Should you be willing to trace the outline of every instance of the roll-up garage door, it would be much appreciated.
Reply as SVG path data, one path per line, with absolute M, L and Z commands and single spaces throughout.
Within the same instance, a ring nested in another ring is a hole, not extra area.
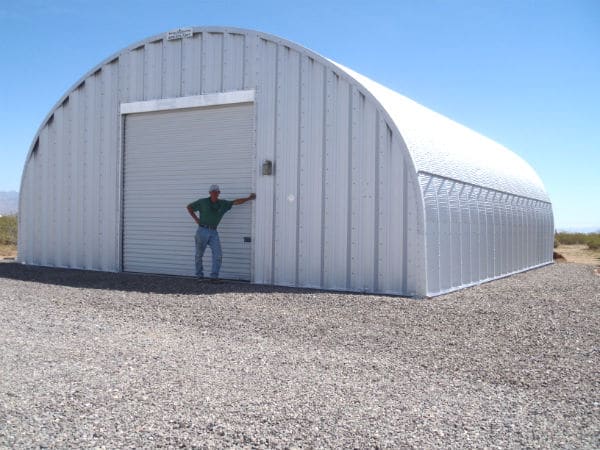
M 253 144 L 253 108 L 251 103 L 224 106 L 125 115 L 123 230 L 123 271 L 194 276 L 194 237 L 197 226 L 186 210 L 186 205 L 199 198 L 207 197 L 210 184 L 220 184 L 221 198 L 229 200 L 247 196 L 252 190 Z M 251 259 L 252 201 L 232 208 L 223 218 L 218 228 L 223 251 L 223 260 L 220 277 L 232 279 L 249 280 Z M 211 266 L 211 250 L 207 248 L 204 258 L 205 273 Z

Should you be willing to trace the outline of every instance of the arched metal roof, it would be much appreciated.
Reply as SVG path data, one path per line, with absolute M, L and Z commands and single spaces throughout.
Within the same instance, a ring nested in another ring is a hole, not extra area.
M 542 181 L 532 167 L 520 157 L 500 144 L 444 116 L 429 109 L 404 96 L 378 83 L 339 64 L 334 63 L 364 86 L 377 100 L 391 117 L 401 134 L 415 165 L 417 172 L 424 172 L 467 183 L 546 202 L 550 202 Z

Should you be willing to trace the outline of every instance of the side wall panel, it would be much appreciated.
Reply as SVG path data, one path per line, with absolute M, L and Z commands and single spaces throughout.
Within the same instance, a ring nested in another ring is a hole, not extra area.
M 392 131 L 384 121 L 380 119 L 379 130 L 378 174 L 379 178 L 377 192 L 379 208 L 377 225 L 378 229 L 378 290 L 382 292 L 403 292 L 410 294 L 417 292 L 409 287 L 410 283 L 407 277 L 410 261 L 407 248 L 408 232 L 408 216 L 410 208 L 413 204 L 410 200 L 408 170 L 404 155 L 397 138 L 393 136 Z
M 277 80 L 276 147 L 276 159 L 277 171 L 275 176 L 274 233 L 274 283 L 281 285 L 296 285 L 297 281 L 298 253 L 298 205 L 300 200 L 298 190 L 298 166 L 300 140 L 299 135 L 300 111 L 300 54 L 287 46 L 279 47 L 277 63 Z
M 552 240 L 545 236 L 552 236 L 552 215 L 551 204 L 507 194 L 425 173 L 419 173 L 419 183 L 425 200 L 425 211 L 427 270 L 427 295 L 436 295 L 552 262 Z
M 439 200 L 438 194 L 441 182 L 438 178 L 432 177 L 420 177 L 421 188 L 423 192 L 425 207 L 425 221 L 426 233 L 425 238 L 427 245 L 426 255 L 427 263 L 426 267 L 428 287 L 432 292 L 436 292 L 441 291 L 441 276 L 440 272 L 441 256 L 441 226 Z
M 375 271 L 377 258 L 375 252 L 378 246 L 372 244 L 377 243 L 375 224 L 378 203 L 375 197 L 376 176 L 375 169 L 377 150 L 377 117 L 373 107 L 357 89 L 353 89 L 353 109 L 351 158 L 352 162 L 351 217 L 351 278 L 350 289 L 358 291 L 374 291 L 376 276 Z
M 297 246 L 298 250 L 298 284 L 306 286 L 320 287 L 322 283 L 323 214 L 323 174 L 324 128 L 325 70 L 323 66 L 316 63 L 311 57 L 303 56 L 301 60 L 300 137 L 299 174 L 299 192 L 303 193 L 299 201 L 299 230 Z
M 275 158 L 275 151 L 276 131 L 275 122 L 277 102 L 277 64 L 258 64 L 258 61 L 277 61 L 277 45 L 261 38 L 257 43 L 258 47 L 256 52 L 257 56 L 256 65 L 257 74 L 256 123 L 256 139 L 257 163 L 260 167 L 266 161 L 272 161 L 274 174 L 278 172 L 279 168 Z M 272 284 L 273 279 L 274 193 L 274 175 L 262 175 L 261 168 L 257 167 L 256 191 L 257 195 L 256 207 L 256 216 L 254 256 L 254 280 L 259 283 Z
M 348 131 L 351 114 L 351 87 L 348 82 L 333 72 L 329 72 L 328 79 L 325 142 L 325 160 L 324 234 L 324 256 L 323 283 L 325 287 L 336 289 L 347 289 L 349 281 L 349 250 L 348 241 L 350 221 L 349 213 L 350 171 L 350 139 Z

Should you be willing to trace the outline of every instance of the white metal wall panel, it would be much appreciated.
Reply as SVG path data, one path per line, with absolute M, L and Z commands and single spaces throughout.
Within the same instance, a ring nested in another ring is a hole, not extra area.
M 262 93 L 256 104 L 256 111 L 257 161 L 259 165 L 268 160 L 274 163 L 273 168 L 275 175 L 280 171 L 275 159 L 276 137 L 276 129 L 277 79 L 277 69 L 276 64 L 259 64 L 256 68 L 258 72 L 257 83 L 257 92 Z M 273 284 L 274 218 L 274 176 L 258 175 L 256 187 L 257 192 L 256 211 L 257 223 L 255 228 L 256 232 L 254 267 L 255 282 Z M 260 38 L 258 54 L 261 61 L 277 61 L 277 46 L 272 42 Z
M 526 227 L 525 218 L 525 209 L 524 207 L 525 199 L 516 197 L 517 204 L 518 218 L 518 226 L 519 230 L 516 242 L 517 248 L 517 263 L 526 261 L 527 250 L 526 247 L 526 240 L 525 231 Z
M 37 238 L 38 252 L 37 259 L 42 264 L 48 264 L 48 253 L 47 249 L 48 245 L 49 233 L 47 223 L 39 223 L 36 229 Z M 36 174 L 36 177 L 39 177 L 39 182 L 44 185 L 48 185 L 48 169 L 47 165 L 49 160 L 47 156 L 40 153 L 38 157 L 39 169 Z M 48 192 L 46 190 L 39 193 L 36 197 L 36 213 L 45 217 L 49 212 L 49 208 L 47 203 L 48 199 Z M 45 141 L 49 142 L 51 138 L 50 132 L 45 137 Z
M 48 224 L 45 223 L 39 227 L 40 248 L 40 263 L 47 266 L 50 262 L 48 249 L 50 237 Z M 47 154 L 40 154 L 39 162 L 41 167 L 39 172 L 40 182 L 43 186 L 48 186 L 50 182 L 48 174 L 49 172 L 49 158 Z M 48 202 L 49 198 L 47 188 L 39 194 L 38 213 L 44 217 L 50 217 L 51 211 Z M 52 136 L 46 136 L 49 140 Z
M 467 283 L 474 283 L 481 279 L 482 268 L 481 255 L 480 246 L 483 245 L 482 236 L 482 232 L 480 212 L 478 206 L 478 201 L 481 189 L 482 188 L 473 185 L 468 194 L 469 221 L 470 229 L 470 248 L 469 255 L 471 263 L 470 270 L 470 277 Z
M 350 289 L 360 291 L 375 291 L 375 286 L 376 248 L 375 219 L 377 218 L 375 188 L 376 184 L 375 159 L 377 152 L 376 144 L 377 118 L 373 105 L 367 102 L 363 94 L 357 90 L 353 90 L 353 107 L 351 161 L 352 168 L 351 211 L 351 278 Z
M 427 279 L 425 255 L 425 224 L 424 212 L 422 206 L 422 198 L 417 175 L 412 168 L 408 169 L 409 163 L 408 152 L 404 151 L 402 154 L 404 159 L 404 195 L 406 208 L 404 212 L 405 228 L 403 239 L 403 249 L 405 261 L 406 275 L 403 281 L 406 288 L 401 291 L 409 295 L 424 295 L 427 291 Z
M 349 154 L 350 142 L 348 126 L 351 119 L 351 86 L 344 80 L 331 72 L 328 76 L 328 84 L 325 164 L 324 233 L 324 257 L 323 280 L 324 286 L 333 289 L 348 289 L 349 285 L 348 264 L 349 253 L 348 237 L 350 233 L 349 206 L 349 193 L 351 189 L 349 172 L 350 168 Z
M 83 213 L 84 218 L 96 215 L 99 208 L 99 185 L 98 158 L 99 154 L 95 150 L 95 140 L 88 137 L 95 136 L 97 124 L 96 117 L 97 99 L 96 101 L 97 77 L 92 75 L 81 88 L 85 96 L 84 109 L 84 137 L 83 148 L 86 156 L 84 166 L 82 183 L 85 192 L 84 196 Z M 99 253 L 100 245 L 98 241 L 99 232 L 98 225 L 98 221 L 90 222 L 83 218 L 82 223 L 84 227 L 85 237 L 87 243 L 85 254 L 84 268 L 98 268 L 97 257 Z
M 164 57 L 162 84 L 162 97 L 172 98 L 181 97 L 182 76 L 182 40 L 166 40 L 163 45 Z
M 34 231 L 33 249 L 24 252 L 24 261 L 38 264 L 63 267 L 94 268 L 114 271 L 118 266 L 116 258 L 117 190 L 118 169 L 116 163 L 118 136 L 118 120 L 115 114 L 117 91 L 111 81 L 117 74 L 116 64 L 107 64 L 103 70 L 96 71 L 84 82 L 78 84 L 53 112 L 40 132 L 37 151 L 30 158 L 28 166 L 38 166 L 39 176 L 24 185 L 24 189 L 34 189 L 38 191 L 34 196 L 36 202 L 34 223 L 21 222 L 24 230 L 30 225 Z M 114 157 L 113 164 L 103 155 L 102 148 L 97 148 L 103 136 L 97 132 L 103 126 L 112 139 L 106 145 L 109 155 Z M 112 239 L 105 241 L 102 237 L 103 231 L 98 224 L 108 224 L 110 229 L 106 232 Z M 107 206 L 107 215 L 101 207 L 100 198 Z M 106 85 L 97 83 L 97 79 L 104 76 Z M 28 243 L 23 243 L 23 250 L 27 249 Z M 104 169 L 107 173 L 100 179 Z
M 246 62 L 244 57 L 245 47 L 245 37 L 243 34 L 231 33 L 224 34 L 223 55 L 223 85 L 222 90 L 227 91 L 244 90 L 244 67 Z
M 537 216 L 536 201 L 531 199 L 530 203 L 529 224 L 530 222 L 529 243 L 530 243 L 529 248 L 529 259 L 531 265 L 535 265 L 537 261 L 536 244 L 538 227 L 537 226 Z
M 145 46 L 144 59 L 144 100 L 148 100 L 158 98 L 162 98 L 163 59 L 163 40 L 162 39 L 149 43 Z
M 468 185 L 461 185 L 458 189 L 459 209 L 460 219 L 460 240 L 461 244 L 460 248 L 461 258 L 461 285 L 468 285 L 471 281 L 471 254 L 472 256 L 471 241 L 474 233 L 470 226 L 470 213 L 469 196 L 472 186 Z
M 502 200 L 504 207 L 504 219 L 503 223 L 504 229 L 503 236 L 503 265 L 502 270 L 504 274 L 509 273 L 512 266 L 512 245 L 513 239 L 512 235 L 513 227 L 510 206 L 512 200 L 509 194 L 502 195 Z
M 406 240 L 407 236 L 407 217 L 411 205 L 408 200 L 408 188 L 407 167 L 401 150 L 394 141 L 392 131 L 380 117 L 379 131 L 378 182 L 379 213 L 378 222 L 378 280 L 377 289 L 382 292 L 410 292 L 407 281 L 407 269 L 408 260 Z
M 253 155 L 253 108 L 251 104 L 235 105 L 128 115 L 125 122 L 123 236 L 123 268 L 127 271 L 182 275 L 194 275 L 194 235 L 197 227 L 185 209 L 187 204 L 197 199 L 208 196 L 208 187 L 215 182 L 220 184 L 223 199 L 233 199 L 247 196 L 252 189 Z M 251 203 L 233 207 L 224 217 L 219 227 L 219 232 L 224 254 L 221 276 L 226 278 L 250 280 L 251 242 L 245 242 L 244 237 L 251 237 Z M 204 259 L 205 271 L 210 269 L 212 254 L 208 249 Z
M 495 260 L 496 256 L 494 251 L 496 243 L 495 242 L 495 233 L 497 225 L 494 219 L 494 201 L 496 193 L 493 191 L 486 190 L 484 207 L 486 219 L 486 237 L 487 245 L 486 249 L 487 270 L 488 268 L 486 279 L 493 279 L 495 276 L 496 266 L 496 262 Z
M 275 197 L 274 274 L 274 283 L 284 285 L 296 285 L 297 279 L 298 201 L 298 174 L 300 106 L 300 54 L 288 47 L 280 47 L 278 55 L 277 111 L 276 136 L 276 149 L 277 173 L 275 181 Z
M 435 295 L 503 276 L 551 262 L 552 241 L 546 236 L 552 236 L 552 220 L 550 204 L 470 185 L 428 174 L 421 173 L 418 178 L 423 194 L 425 209 L 427 272 L 427 295 Z M 519 205 L 525 205 L 530 202 L 538 206 L 526 206 L 520 209 Z
M 83 117 L 79 92 L 81 90 L 77 89 L 71 94 L 69 103 L 70 109 L 71 143 L 71 155 L 72 159 L 71 170 L 71 182 L 73 186 L 78 186 L 78 189 L 74 189 L 71 195 L 71 212 L 70 217 L 72 218 L 70 226 L 71 232 L 70 236 L 73 243 L 70 248 L 71 252 L 69 265 L 73 267 L 83 267 L 83 254 L 85 245 L 79 244 L 85 242 L 83 234 L 83 226 L 82 207 L 83 201 L 82 196 L 83 192 L 83 167 L 82 160 L 85 155 L 82 155 L 83 143 L 82 135 L 84 128 L 81 120 Z
M 507 270 L 509 270 L 513 267 L 516 267 L 519 263 L 517 257 L 517 245 L 519 228 L 517 220 L 517 212 L 515 207 L 516 197 L 512 195 L 508 195 L 507 207 L 508 221 L 508 234 L 507 239 L 509 243 L 507 265 Z
M 496 278 L 502 275 L 502 253 L 503 243 L 502 234 L 503 230 L 502 215 L 503 204 L 501 202 L 502 193 L 495 191 L 492 197 L 493 219 L 493 237 L 494 241 L 493 252 L 493 256 L 494 268 L 493 277 Z
M 260 44 L 264 40 L 256 34 L 252 33 L 243 33 L 244 41 L 243 63 L 241 69 L 243 72 L 243 90 L 255 89 L 261 80 L 258 78 L 259 66 L 261 61 L 260 57 L 261 53 Z M 233 67 L 238 67 L 237 65 Z
M 450 250 L 451 272 L 451 285 L 462 285 L 462 276 L 461 274 L 463 265 L 461 247 L 462 238 L 461 221 L 461 214 L 459 196 L 460 184 L 456 182 L 452 182 L 449 192 L 450 218 L 450 231 L 451 229 L 449 244 Z
M 120 129 L 120 117 L 114 112 L 118 110 L 119 103 L 118 98 L 118 66 L 117 62 L 111 62 L 101 71 L 103 88 L 101 122 L 102 130 L 100 150 L 100 179 L 99 183 L 101 194 L 100 208 L 99 213 L 100 239 L 102 243 L 100 250 L 101 259 L 100 270 L 115 270 L 119 269 L 120 250 L 118 244 L 119 240 L 120 210 L 119 205 L 121 196 L 119 182 L 121 169 L 119 148 L 121 144 Z
M 202 61 L 203 67 L 202 73 L 203 77 L 202 82 L 202 93 L 218 92 L 223 89 L 223 75 L 224 71 L 223 66 L 223 42 L 224 40 L 223 33 L 215 33 L 210 32 L 204 33 Z
M 299 186 L 298 191 L 302 193 L 302 197 L 298 199 L 299 221 L 297 246 L 298 250 L 298 284 L 306 286 L 322 287 L 322 253 L 323 243 L 322 239 L 323 211 L 323 156 L 324 148 L 323 135 L 325 87 L 324 76 L 325 71 L 323 66 L 315 63 L 312 58 L 304 56 L 301 58 L 300 139 L 299 170 Z
M 452 284 L 451 278 L 453 262 L 451 256 L 451 222 L 450 209 L 448 195 L 452 182 L 449 180 L 442 179 L 437 192 L 438 198 L 440 238 L 440 261 L 438 265 L 440 268 L 440 287 L 442 291 L 448 290 Z
M 203 53 L 202 49 L 203 37 L 203 33 L 195 33 L 192 37 L 181 41 L 182 49 L 182 83 L 181 90 L 182 96 L 187 96 L 200 95 L 202 92 L 201 86 L 202 72 L 202 57 Z
M 56 146 L 48 149 L 48 157 L 53 154 L 62 162 L 61 167 L 61 174 L 59 182 L 60 190 L 59 194 L 61 199 L 60 206 L 57 210 L 57 214 L 61 214 L 62 218 L 59 230 L 59 243 L 60 249 L 58 255 L 58 261 L 56 265 L 63 267 L 70 267 L 70 262 L 69 260 L 71 243 L 70 234 L 70 223 L 72 219 L 70 215 L 71 198 L 72 188 L 76 188 L 71 183 L 71 161 L 70 130 L 69 123 L 65 116 L 65 107 L 62 106 L 56 110 L 52 124 L 55 129 Z
M 72 153 L 73 149 L 71 143 L 72 139 L 68 105 L 63 105 L 56 112 L 53 123 L 56 127 L 56 139 L 57 145 L 56 149 L 60 148 L 59 152 L 62 153 L 63 169 L 61 184 L 61 189 L 63 222 L 60 228 L 61 238 L 61 250 L 60 254 L 61 260 L 60 266 L 71 267 L 71 247 L 75 244 L 71 238 L 71 224 L 73 220 L 72 213 L 72 195 L 75 187 L 72 178 L 72 166 L 73 160 Z
M 441 291 L 440 267 L 441 259 L 441 234 L 440 230 L 441 222 L 440 218 L 439 197 L 438 193 L 441 182 L 438 178 L 430 177 L 419 177 L 423 187 L 423 191 L 426 222 L 426 234 L 425 238 L 427 243 L 427 282 L 429 289 L 433 292 L 437 292 Z
M 144 99 L 145 73 L 145 65 L 144 63 L 146 51 L 146 46 L 141 46 L 124 55 L 121 59 L 120 62 L 124 67 L 123 73 L 127 75 L 127 82 L 123 85 L 122 102 L 128 102 Z
M 391 193 L 387 193 L 387 189 L 400 188 L 404 186 L 400 183 L 390 183 L 391 159 L 388 155 L 391 155 L 392 137 L 391 131 L 381 116 L 379 116 L 377 126 L 377 149 L 376 162 L 377 166 L 376 191 L 378 206 L 378 215 L 376 219 L 376 225 L 378 235 L 376 269 L 377 278 L 376 283 L 377 290 L 383 291 L 390 290 L 391 286 L 389 274 L 392 269 L 396 273 L 403 273 L 403 258 L 390 258 L 391 254 L 388 244 L 392 236 L 391 230 L 388 223 L 394 211 L 405 209 L 404 199 L 401 193 L 396 197 L 396 201 L 401 200 L 400 204 L 396 203 L 395 208 L 391 208 L 387 200 Z M 398 233 L 403 234 L 403 224 L 401 220 Z M 402 165 L 398 170 L 402 174 Z
M 537 249 L 541 248 L 544 244 L 545 239 L 544 232 L 543 232 L 546 227 L 546 216 L 544 213 L 543 206 L 542 202 L 537 201 L 536 204 L 537 209 L 536 212 L 536 216 L 538 219 L 538 231 L 536 236 L 537 240 Z M 536 262 L 538 264 L 542 262 L 544 256 L 542 252 L 537 253 L 538 256 Z

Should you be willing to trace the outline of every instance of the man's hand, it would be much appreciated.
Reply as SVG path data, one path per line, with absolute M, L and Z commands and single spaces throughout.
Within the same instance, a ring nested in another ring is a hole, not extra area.
M 195 222 L 199 225 L 200 223 L 199 219 L 196 215 L 194 211 L 188 206 L 187 209 L 188 213 L 192 216 Z
M 251 193 L 248 198 L 249 200 L 253 200 L 256 199 L 256 195 L 255 193 Z

